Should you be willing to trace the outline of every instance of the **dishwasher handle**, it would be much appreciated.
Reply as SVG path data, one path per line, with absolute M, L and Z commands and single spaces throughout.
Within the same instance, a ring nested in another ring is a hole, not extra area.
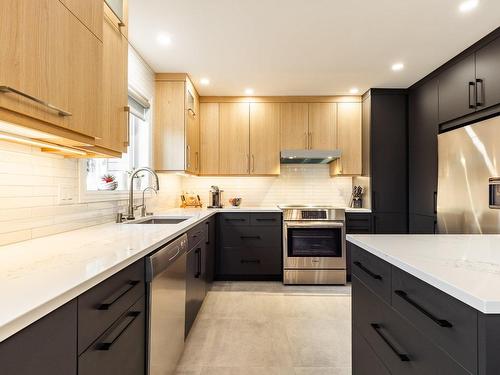
M 159 249 L 150 256 L 146 257 L 146 282 L 151 282 L 156 276 L 164 271 L 183 254 L 186 253 L 188 245 L 188 239 L 187 234 L 183 234 L 183 235 Z

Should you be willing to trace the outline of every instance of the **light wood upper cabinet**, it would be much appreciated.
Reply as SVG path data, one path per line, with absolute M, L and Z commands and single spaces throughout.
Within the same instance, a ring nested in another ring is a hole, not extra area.
M 281 103 L 281 150 L 287 150 L 308 149 L 309 118 L 309 103 Z
M 330 164 L 330 169 L 331 175 L 362 175 L 362 109 L 360 103 L 338 103 L 338 147 L 342 153 L 341 158 Z
M 200 125 L 199 102 L 198 95 L 194 87 L 188 78 L 186 81 L 185 107 L 186 125 L 186 171 L 193 174 L 198 174 L 200 170 Z
M 250 174 L 255 175 L 279 175 L 280 171 L 280 103 L 250 103 Z
M 16 114 L 17 118 L 12 119 L 6 112 L 2 111 L 2 119 L 29 126 L 49 132 L 58 133 L 57 127 L 63 129 L 63 134 L 69 138 L 79 138 L 78 134 L 85 136 L 93 143 L 93 138 L 101 136 L 99 122 L 101 106 L 101 86 L 102 42 L 92 33 L 58 0 L 1 0 L 0 6 L 0 84 L 18 91 L 7 91 L 0 93 L 0 108 Z M 33 97 L 52 105 L 52 107 L 37 102 L 27 96 Z M 55 126 L 53 130 L 46 127 L 50 125 Z M 24 118 L 32 118 L 29 122 Z M 41 121 L 38 125 L 35 120 Z
M 220 103 L 220 168 L 219 173 L 223 175 L 242 175 L 249 174 L 250 165 L 249 161 L 250 157 L 249 152 L 249 103 Z
M 200 108 L 200 174 L 205 175 L 215 175 L 219 174 L 219 103 L 201 103 Z
M 103 35 L 103 0 L 60 0 L 98 39 L 102 40 Z
M 309 139 L 308 141 L 309 149 L 318 150 L 331 150 L 337 148 L 337 103 L 311 103 L 309 106 Z

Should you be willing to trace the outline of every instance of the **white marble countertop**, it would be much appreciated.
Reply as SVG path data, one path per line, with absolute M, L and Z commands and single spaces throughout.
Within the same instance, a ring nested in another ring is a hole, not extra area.
M 243 207 L 242 208 L 204 209 L 174 209 L 159 213 L 154 216 L 184 217 L 189 216 L 189 220 L 176 224 L 163 225 L 139 224 L 120 224 L 110 223 L 72 231 L 4 246 L 0 246 L 0 300 L 2 304 L 0 311 L 0 342 L 106 279 L 211 216 L 217 212 L 282 212 L 277 207 Z
M 437 288 L 485 314 L 500 314 L 500 235 L 348 235 L 347 240 L 399 268 Z

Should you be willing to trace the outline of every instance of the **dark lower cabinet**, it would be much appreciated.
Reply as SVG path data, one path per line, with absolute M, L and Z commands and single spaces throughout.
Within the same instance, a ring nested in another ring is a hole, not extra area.
M 356 375 L 391 375 L 388 369 L 378 357 L 364 338 L 357 328 L 353 327 L 352 332 L 352 344 L 353 348 L 352 353 L 352 373 Z
M 410 234 L 437 234 L 437 216 L 427 216 L 415 214 L 410 214 L 409 218 Z
M 145 298 L 144 296 L 132 306 L 82 354 L 80 356 L 78 362 L 78 375 L 105 375 L 109 374 L 132 375 L 140 375 L 145 373 L 146 359 L 146 311 Z
M 53 375 L 57 374 L 72 375 L 77 375 L 77 301 L 73 300 L 0 343 L 0 374 L 5 375 Z
M 242 214 L 222 213 L 219 217 L 218 242 L 216 253 L 216 279 L 221 280 L 282 280 L 282 219 L 280 213 L 250 213 Z
M 215 264 L 216 238 L 216 216 L 212 216 L 205 222 L 206 228 L 206 264 L 206 280 L 208 284 L 213 283 L 215 276 Z
M 369 234 L 373 233 L 372 228 L 372 217 L 371 213 L 351 212 L 346 212 L 345 218 L 346 222 L 346 234 Z M 350 242 L 346 242 L 346 255 L 347 277 L 347 281 L 351 281 L 351 249 Z

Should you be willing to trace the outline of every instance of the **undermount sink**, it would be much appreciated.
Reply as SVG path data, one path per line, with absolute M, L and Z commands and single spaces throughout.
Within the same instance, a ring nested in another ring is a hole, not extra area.
M 178 224 L 185 221 L 189 219 L 189 217 L 175 218 L 155 217 L 154 217 L 146 219 L 128 222 L 128 224 Z

